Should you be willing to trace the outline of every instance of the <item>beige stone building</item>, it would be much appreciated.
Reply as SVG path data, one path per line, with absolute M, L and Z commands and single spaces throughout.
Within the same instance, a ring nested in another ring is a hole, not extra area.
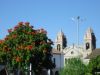
M 88 28 L 83 38 L 85 40 L 83 42 L 85 43 L 82 45 L 74 45 L 74 44 L 70 46 L 67 46 L 68 42 L 67 44 L 67 40 L 68 40 L 62 31 L 58 32 L 55 42 L 55 46 L 53 50 L 53 61 L 55 62 L 56 66 L 55 71 L 59 71 L 60 69 L 64 67 L 65 63 L 65 61 L 69 58 L 81 58 L 84 63 L 87 64 L 88 64 L 90 57 L 90 56 L 94 56 L 90 54 L 95 53 L 98 51 L 100 56 L 100 50 L 96 49 L 96 38 L 94 33 L 92 29 L 93 28 Z

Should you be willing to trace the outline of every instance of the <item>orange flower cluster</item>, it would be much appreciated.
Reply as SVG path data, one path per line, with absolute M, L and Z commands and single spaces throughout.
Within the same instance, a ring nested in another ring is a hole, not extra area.
M 38 34 L 39 33 L 47 34 L 47 31 L 42 28 L 38 30 Z
M 34 32 L 26 32 L 26 34 L 31 35 L 37 34 Z
M 25 22 L 25 26 L 32 28 L 34 27 L 32 25 L 31 27 L 29 22 Z
M 21 59 L 18 55 L 15 60 L 17 61 L 15 62 L 21 62 Z
M 14 39 L 18 36 L 15 34 L 14 34 L 10 37 L 7 38 L 9 39 Z
M 16 26 L 14 27 L 14 31 L 18 29 L 20 27 Z
M 29 27 L 32 28 L 34 27 L 29 25 L 31 24 L 28 22 L 22 23 L 24 22 L 19 22 L 18 25 L 17 25 L 14 27 L 14 31 L 18 29 L 20 27 L 24 26 L 24 25 Z M 13 29 L 8 29 L 8 31 L 10 34 L 13 30 Z
M 7 36 L 6 35 L 5 40 L 13 39 L 14 37 L 14 40 L 17 36 L 18 35 L 14 34 L 11 36 Z
M 23 50 L 25 47 L 22 45 L 21 45 L 17 47 L 16 50 Z
M 29 35 L 33 35 L 37 33 L 35 31 L 31 32 L 28 32 L 24 30 L 22 30 L 22 32 Z
M 7 40 L 10 38 L 6 37 L 3 39 Z
M 5 40 L 0 40 L 0 44 L 2 44 L 4 41 Z
M 23 24 L 23 22 L 19 22 L 18 25 L 20 28 Z
M 8 29 L 8 32 L 11 33 L 12 31 L 12 29 Z
M 10 51 L 11 49 L 9 47 L 5 45 L 3 48 L 4 51 Z
M 37 34 L 35 32 L 31 32 L 32 35 Z
M 17 24 L 14 28 L 14 31 L 18 29 L 19 27 L 23 26 L 23 22 L 19 22 L 18 25 Z
M 30 22 L 29 24 L 29 22 L 25 22 L 25 25 L 29 27 Z
M 14 38 L 14 40 L 17 36 L 15 33 L 13 36 L 12 34 L 12 38 Z
M 32 50 L 33 46 L 32 45 L 28 45 L 26 48 L 26 50 Z

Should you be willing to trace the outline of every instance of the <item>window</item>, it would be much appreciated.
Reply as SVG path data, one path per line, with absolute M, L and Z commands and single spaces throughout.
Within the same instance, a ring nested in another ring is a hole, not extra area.
M 72 52 L 71 50 L 71 54 L 74 54 L 73 50 Z
M 86 50 L 89 49 L 90 46 L 89 43 L 86 43 Z
M 60 51 L 60 44 L 57 45 L 57 50 Z

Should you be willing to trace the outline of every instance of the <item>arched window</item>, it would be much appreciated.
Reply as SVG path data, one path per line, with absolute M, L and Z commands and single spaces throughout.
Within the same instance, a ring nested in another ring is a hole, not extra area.
M 57 45 L 57 50 L 60 51 L 60 44 Z
M 90 44 L 88 43 L 86 43 L 86 50 L 90 48 Z

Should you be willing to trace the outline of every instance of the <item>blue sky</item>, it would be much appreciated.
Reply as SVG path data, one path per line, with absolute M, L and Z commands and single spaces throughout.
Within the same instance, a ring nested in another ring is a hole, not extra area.
M 58 32 L 59 32 L 61 28 L 62 30 L 66 36 L 68 41 L 68 45 L 70 45 L 74 43 L 77 43 L 77 38 L 76 36 L 77 32 L 77 28 L 76 23 L 71 20 L 72 17 L 75 17 L 80 16 L 84 21 L 80 24 L 79 31 L 79 43 L 82 44 L 83 44 L 83 38 L 85 33 L 88 28 L 89 27 L 93 28 L 93 30 L 96 36 L 97 42 L 97 47 L 99 47 L 100 49 L 100 32 L 99 34 L 100 28 L 100 0 L 0 0 L 0 39 L 2 39 L 8 34 L 7 29 L 12 28 L 19 22 L 21 21 L 25 22 L 27 21 L 37 29 L 38 28 L 42 28 L 46 29 L 48 33 L 48 37 L 52 39 L 54 41 Z

